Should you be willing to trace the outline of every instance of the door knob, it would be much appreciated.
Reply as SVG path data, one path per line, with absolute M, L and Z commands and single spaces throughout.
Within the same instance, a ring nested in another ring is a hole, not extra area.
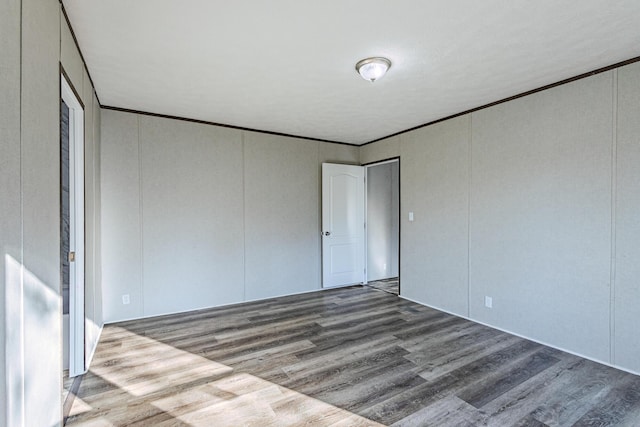
M 325 234 L 325 236 L 330 236 L 331 232 L 327 231 L 323 234 Z

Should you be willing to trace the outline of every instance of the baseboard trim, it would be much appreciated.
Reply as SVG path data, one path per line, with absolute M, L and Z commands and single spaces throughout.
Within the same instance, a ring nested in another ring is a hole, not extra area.
M 99 327 L 95 342 L 95 344 L 91 350 L 89 356 L 86 361 L 86 364 L 85 369 L 86 367 L 85 374 L 89 369 L 99 343 L 104 326 L 104 323 L 103 325 Z
M 172 312 L 135 317 L 109 321 L 105 321 L 104 325 L 108 325 L 117 324 L 130 321 L 141 320 L 156 317 L 168 316 L 206 310 L 233 306 L 248 303 L 272 299 L 305 294 L 310 293 L 327 291 L 344 288 L 362 286 L 362 283 L 353 283 L 355 284 L 342 285 L 331 287 L 322 287 L 315 289 L 292 293 L 253 299 L 249 299 L 242 301 L 224 304 L 191 309 Z
M 540 344 L 592 361 L 609 367 L 635 375 L 640 376 L 640 373 L 605 361 L 599 360 L 589 356 L 555 345 L 536 339 L 502 328 L 456 313 L 419 301 L 400 295 L 401 298 L 448 314 L 497 330 Z

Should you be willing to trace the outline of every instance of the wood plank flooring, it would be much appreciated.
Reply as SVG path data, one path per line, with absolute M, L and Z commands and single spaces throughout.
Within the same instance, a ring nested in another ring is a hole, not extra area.
M 90 372 L 84 377 L 66 425 L 75 426 L 371 426 L 640 426 L 640 377 L 608 367 L 401 299 L 394 295 L 366 287 L 356 286 L 105 326 Z
M 399 295 L 399 278 L 395 277 L 397 278 L 392 278 L 379 280 L 375 281 L 371 281 L 367 283 L 367 286 L 397 295 Z
M 74 399 L 79 387 L 81 381 L 81 377 L 77 376 L 77 377 L 70 378 L 68 369 L 63 370 L 62 393 L 62 397 L 63 419 L 66 421 L 71 409 Z

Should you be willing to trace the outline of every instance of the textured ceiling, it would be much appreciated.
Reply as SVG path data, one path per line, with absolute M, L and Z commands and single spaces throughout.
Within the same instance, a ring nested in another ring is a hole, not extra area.
M 207 121 L 248 128 L 355 144 L 360 144 L 628 59 L 640 56 L 640 0 L 436 0 L 432 1 L 344 0 L 315 1 L 293 0 L 188 0 L 63 0 L 102 105 Z M 385 56 L 394 63 L 386 76 L 373 84 L 361 79 L 354 70 L 355 62 L 369 56 Z

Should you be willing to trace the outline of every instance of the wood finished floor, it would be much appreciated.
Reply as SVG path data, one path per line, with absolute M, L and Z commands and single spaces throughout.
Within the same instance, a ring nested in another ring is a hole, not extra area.
M 64 370 L 63 373 L 63 379 L 62 383 L 63 387 L 62 392 L 62 398 L 63 402 L 64 402 L 69 394 L 71 387 L 73 383 L 73 378 L 71 378 L 70 379 L 68 370 Z
M 640 377 L 608 367 L 398 298 L 394 295 L 365 287 L 350 287 L 105 326 L 94 360 L 80 387 L 67 426 L 87 426 L 367 426 L 384 425 L 415 426 L 640 426 Z
M 367 286 L 376 289 L 391 293 L 399 296 L 399 280 L 396 276 L 396 278 L 392 278 L 379 280 L 375 281 L 371 281 L 367 283 Z

